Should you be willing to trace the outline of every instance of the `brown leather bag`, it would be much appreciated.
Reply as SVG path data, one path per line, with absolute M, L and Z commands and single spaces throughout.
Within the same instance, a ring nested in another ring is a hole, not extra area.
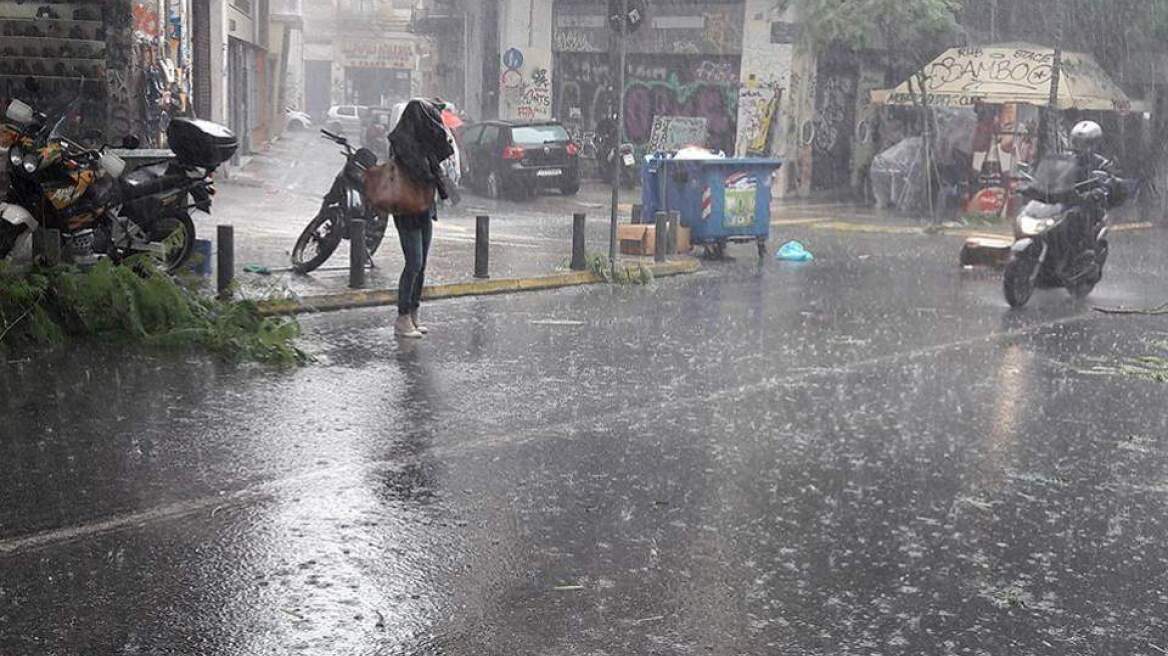
M 370 205 L 379 216 L 396 215 L 400 216 L 415 215 L 430 211 L 434 207 L 436 190 L 431 186 L 417 183 L 406 176 L 393 160 L 368 169 L 364 176 L 365 194 Z

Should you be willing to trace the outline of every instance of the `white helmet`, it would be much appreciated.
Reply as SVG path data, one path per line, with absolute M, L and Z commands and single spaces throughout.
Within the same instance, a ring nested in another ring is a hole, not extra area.
M 1103 137 L 1103 132 L 1101 127 L 1098 123 L 1091 121 L 1082 121 L 1074 126 L 1070 134 L 1070 145 L 1073 152 L 1080 155 L 1096 153 Z

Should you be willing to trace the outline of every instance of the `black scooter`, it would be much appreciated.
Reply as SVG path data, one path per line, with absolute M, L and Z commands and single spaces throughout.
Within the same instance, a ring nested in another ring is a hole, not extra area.
M 367 204 L 364 193 L 364 173 L 378 163 L 378 157 L 368 148 L 354 149 L 346 138 L 326 130 L 321 130 L 324 139 L 334 142 L 342 147 L 346 160 L 345 164 L 323 201 L 320 211 L 304 230 L 298 239 L 292 251 L 293 271 L 303 274 L 316 270 L 334 253 L 342 240 L 349 239 L 350 222 L 356 218 L 366 221 L 365 242 L 369 266 L 388 229 L 388 217 L 378 217 Z
M 1019 308 L 1027 304 L 1035 289 L 1065 288 L 1076 300 L 1087 297 L 1102 279 L 1109 253 L 1108 230 L 1108 212 L 1124 202 L 1126 182 L 1109 172 L 1110 164 L 1102 166 L 1083 179 L 1076 159 L 1068 154 L 1045 159 L 1034 175 L 1022 171 L 1027 183 L 1020 192 L 1030 200 L 1015 221 L 1015 240 L 1005 269 L 1003 294 L 1011 307 Z

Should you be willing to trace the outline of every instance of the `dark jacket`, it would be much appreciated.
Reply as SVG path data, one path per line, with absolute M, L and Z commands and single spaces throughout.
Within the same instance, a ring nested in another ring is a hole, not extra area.
M 408 103 L 397 125 L 388 137 L 392 156 L 407 176 L 415 182 L 435 187 L 443 200 L 448 196 L 441 170 L 441 163 L 452 155 L 454 151 L 447 138 L 440 111 L 432 102 L 415 98 Z

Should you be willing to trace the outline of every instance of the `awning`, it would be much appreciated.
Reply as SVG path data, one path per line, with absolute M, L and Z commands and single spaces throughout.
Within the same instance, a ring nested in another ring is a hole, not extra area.
M 980 103 L 995 104 L 1020 103 L 1048 107 L 1054 67 L 1054 50 L 1048 47 L 1025 44 L 1001 44 L 987 47 L 954 48 L 947 51 L 925 67 L 927 99 L 929 106 L 968 107 Z M 1059 110 L 1117 111 L 1122 113 L 1144 110 L 1142 103 L 1133 102 L 1090 55 L 1073 52 L 1063 52 L 1057 106 Z M 919 78 L 915 77 L 893 89 L 872 91 L 872 101 L 877 104 L 912 107 L 920 102 Z

